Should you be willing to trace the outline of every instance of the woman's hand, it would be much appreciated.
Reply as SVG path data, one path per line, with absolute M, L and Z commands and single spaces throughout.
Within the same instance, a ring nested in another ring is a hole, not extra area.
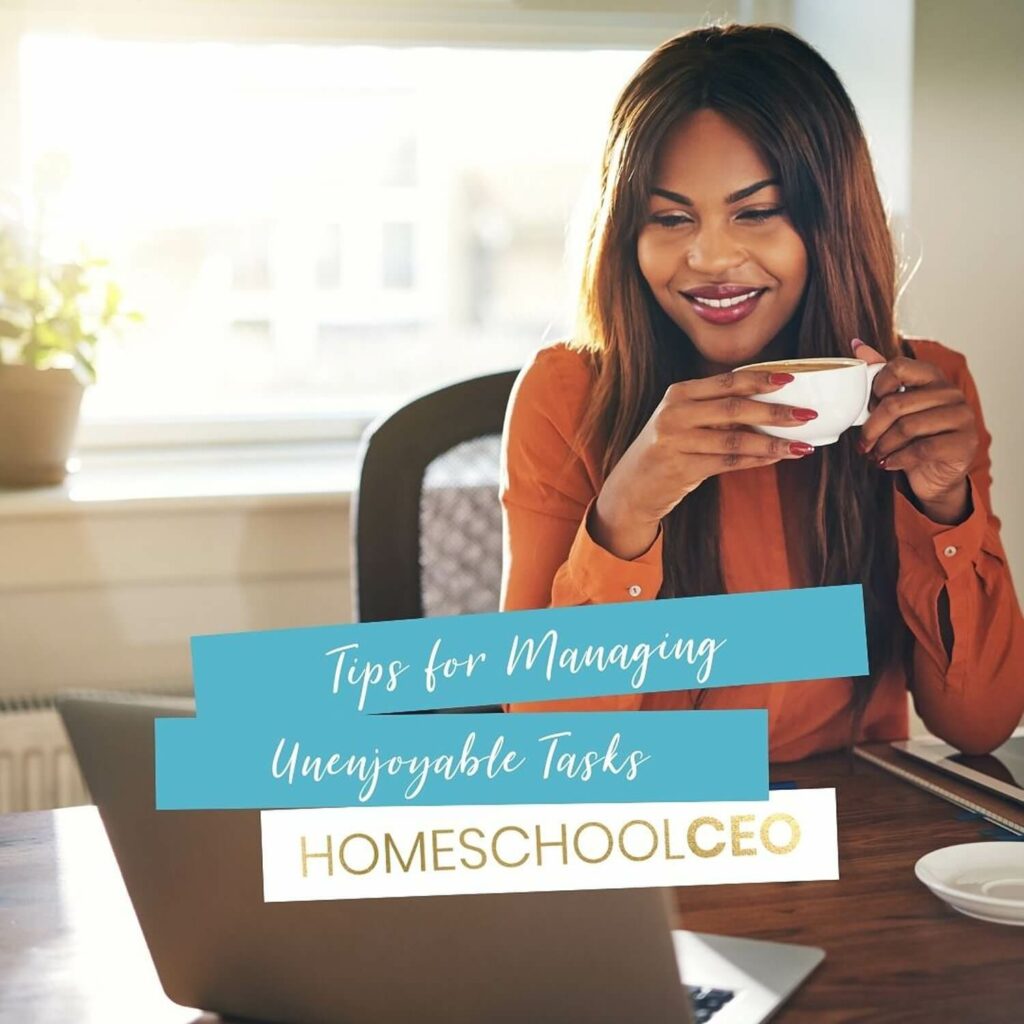
M 904 472 L 910 489 L 925 514 L 937 522 L 952 524 L 963 520 L 971 511 L 967 474 L 979 443 L 975 417 L 962 391 L 947 382 L 938 368 L 925 361 L 900 357 L 890 361 L 874 380 L 873 391 L 877 403 L 861 430 L 860 448 L 886 470 Z M 885 362 L 884 356 L 869 346 L 855 339 L 855 355 L 869 363 Z
M 801 458 L 814 450 L 811 445 L 760 434 L 749 428 L 755 425 L 797 426 L 817 417 L 817 411 L 755 401 L 750 395 L 774 392 L 793 378 L 787 374 L 740 370 L 671 385 L 648 422 L 609 475 L 598 496 L 588 526 L 595 540 L 618 557 L 632 559 L 646 551 L 655 540 L 661 519 L 708 477 L 731 471 L 773 464 L 783 459 Z

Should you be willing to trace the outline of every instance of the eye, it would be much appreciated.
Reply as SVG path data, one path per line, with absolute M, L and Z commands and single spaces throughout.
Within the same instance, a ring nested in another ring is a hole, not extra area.
M 691 219 L 682 214 L 674 213 L 670 214 L 652 214 L 650 220 L 658 225 L 669 228 L 677 227 L 685 223 L 692 223 Z
M 775 216 L 779 215 L 783 210 L 782 206 L 774 208 L 757 210 L 748 210 L 740 213 L 739 218 L 756 223 L 762 223 Z

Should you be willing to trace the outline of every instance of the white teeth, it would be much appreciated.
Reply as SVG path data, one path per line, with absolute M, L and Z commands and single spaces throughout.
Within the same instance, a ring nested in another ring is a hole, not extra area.
M 694 301 L 715 308 L 735 306 L 752 298 L 758 294 L 757 290 L 745 294 L 719 300 L 693 296 Z

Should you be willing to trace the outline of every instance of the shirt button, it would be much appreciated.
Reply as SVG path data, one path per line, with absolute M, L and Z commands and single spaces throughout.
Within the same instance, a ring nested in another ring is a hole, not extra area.
M 958 549 L 954 546 L 952 545 L 945 547 L 943 554 L 947 557 L 952 557 L 956 555 Z
M 628 591 L 629 595 L 633 597 L 637 597 L 641 595 L 643 589 L 638 585 L 633 585 L 629 586 Z

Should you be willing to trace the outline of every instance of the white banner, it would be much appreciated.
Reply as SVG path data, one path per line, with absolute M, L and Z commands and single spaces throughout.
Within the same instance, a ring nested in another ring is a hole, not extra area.
M 768 802 L 372 807 L 262 811 L 264 899 L 268 902 L 454 894 L 593 889 L 838 879 L 835 793 L 833 789 L 771 791 Z

